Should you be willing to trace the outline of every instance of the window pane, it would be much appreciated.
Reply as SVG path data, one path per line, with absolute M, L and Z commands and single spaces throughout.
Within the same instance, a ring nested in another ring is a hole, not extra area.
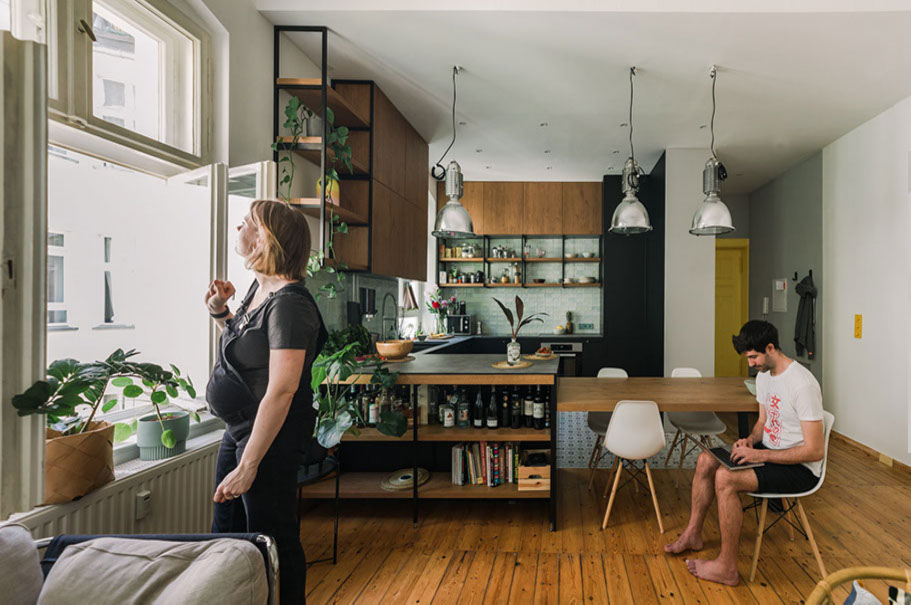
M 48 294 L 47 298 L 49 303 L 60 303 L 64 302 L 64 259 L 62 256 L 48 255 L 48 271 L 47 282 Z
M 108 237 L 104 237 L 104 262 L 107 263 L 111 262 L 111 252 L 112 238 Z
M 159 124 L 160 106 L 160 89 L 159 42 L 122 18 L 95 3 L 94 8 L 93 29 L 97 39 L 93 44 L 94 106 L 94 115 L 107 121 L 120 125 L 156 140 L 162 140 Z M 118 112 L 115 107 L 121 108 Z
M 238 228 L 243 222 L 244 218 L 249 212 L 250 206 L 255 198 L 255 174 L 245 178 L 229 178 L 228 189 L 228 238 L 227 280 L 232 282 L 237 292 L 236 301 L 232 302 L 235 310 L 255 279 L 254 273 L 246 268 L 244 259 L 236 253 Z M 253 180 L 252 184 L 248 182 L 249 178 Z
M 67 312 L 64 310 L 48 310 L 48 324 L 65 324 L 67 320 Z
M 204 385 L 208 377 L 209 319 L 202 301 L 209 279 L 211 194 L 208 188 L 171 184 L 161 179 L 70 151 L 64 156 L 48 154 L 48 225 L 54 233 L 65 233 L 68 288 L 66 303 L 70 324 L 78 331 L 49 331 L 47 338 L 48 361 L 69 357 L 84 361 L 102 360 L 118 348 L 139 350 L 138 360 L 161 364 L 173 363 L 190 376 L 197 386 Z M 98 248 L 106 233 L 118 239 L 116 254 L 108 257 Z M 132 327 L 125 329 L 112 328 L 104 323 Z
M 48 233 L 48 246 L 64 247 L 64 235 L 57 233 Z
M 10 4 L 10 0 L 0 0 L 0 30 L 9 31 L 11 26 Z

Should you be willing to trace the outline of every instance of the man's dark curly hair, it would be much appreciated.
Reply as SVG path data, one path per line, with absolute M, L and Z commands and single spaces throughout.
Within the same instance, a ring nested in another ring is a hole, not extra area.
M 772 344 L 776 350 L 780 349 L 778 332 L 774 325 L 768 322 L 760 320 L 750 320 L 742 326 L 739 335 L 732 335 L 732 343 L 738 355 L 751 350 L 761 353 L 765 353 L 768 344 Z

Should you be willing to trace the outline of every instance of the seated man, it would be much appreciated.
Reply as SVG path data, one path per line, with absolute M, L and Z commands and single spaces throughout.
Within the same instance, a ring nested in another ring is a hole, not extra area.
M 713 455 L 703 452 L 698 459 L 692 489 L 692 509 L 688 526 L 676 541 L 665 546 L 666 552 L 674 554 L 703 548 L 702 531 L 706 514 L 714 496 L 717 496 L 722 550 L 716 560 L 694 559 L 686 560 L 690 572 L 699 578 L 731 585 L 738 584 L 737 558 L 743 513 L 739 494 L 746 492 L 775 493 L 801 493 L 814 487 L 819 480 L 824 452 L 823 410 L 820 386 L 810 371 L 781 352 L 776 328 L 766 321 L 750 320 L 732 340 L 736 351 L 746 357 L 750 366 L 760 371 L 756 379 L 757 400 L 760 404 L 759 419 L 748 438 L 737 440 L 733 447 L 732 459 L 739 463 L 764 462 L 762 467 L 731 471 L 722 466 Z

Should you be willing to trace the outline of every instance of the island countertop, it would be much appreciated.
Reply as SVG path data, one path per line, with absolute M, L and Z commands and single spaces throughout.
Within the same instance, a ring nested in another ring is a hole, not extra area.
M 455 384 L 498 385 L 503 384 L 526 385 L 554 385 L 560 359 L 532 361 L 529 367 L 513 369 L 499 369 L 492 367 L 493 363 L 505 361 L 505 354 L 467 354 L 417 353 L 413 361 L 386 363 L 382 365 L 391 372 L 399 373 L 398 384 Z M 371 375 L 361 375 L 356 382 L 360 383 L 368 383 Z

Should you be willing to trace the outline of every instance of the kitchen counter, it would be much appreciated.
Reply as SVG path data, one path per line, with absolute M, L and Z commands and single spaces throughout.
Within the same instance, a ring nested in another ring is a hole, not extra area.
M 399 373 L 398 384 L 443 384 L 490 385 L 511 384 L 532 385 L 536 384 L 547 385 L 554 385 L 559 365 L 559 359 L 535 361 L 529 367 L 513 369 L 499 369 L 492 367 L 493 363 L 505 361 L 505 353 L 493 355 L 477 354 L 448 354 L 426 351 L 414 355 L 415 359 L 407 362 L 388 362 L 382 365 L 391 372 Z M 357 383 L 369 383 L 370 375 L 363 375 L 358 378 Z

